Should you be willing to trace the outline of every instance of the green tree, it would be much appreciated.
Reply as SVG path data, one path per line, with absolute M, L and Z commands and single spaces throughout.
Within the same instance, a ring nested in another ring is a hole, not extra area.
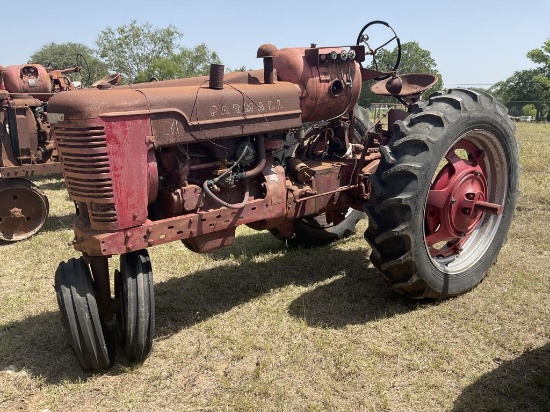
M 507 106 L 511 115 L 518 116 L 523 114 L 523 106 L 529 104 L 533 104 L 536 110 L 536 119 L 541 121 L 547 108 L 546 102 L 550 96 L 550 92 L 548 86 L 539 80 L 544 76 L 544 72 L 541 68 L 527 70 L 517 71 L 509 78 L 492 86 L 490 92 Z
M 536 117 L 536 109 L 534 105 L 532 104 L 528 104 L 524 106 L 523 105 L 522 111 L 523 115 L 528 116 L 532 116 Z
M 161 80 L 201 76 L 209 73 L 210 63 L 221 64 L 219 57 L 216 52 L 210 51 L 205 44 L 201 44 L 193 48 L 187 48 L 183 47 L 177 52 L 168 57 L 158 59 L 152 62 L 149 70 L 139 73 L 136 78 L 137 82 L 148 81 L 151 77 L 151 72 L 155 78 Z
M 436 63 L 428 50 L 421 48 L 418 42 L 408 42 L 402 44 L 402 48 L 401 61 L 398 70 L 400 74 L 415 73 L 429 73 L 438 76 L 438 82 L 424 93 L 425 97 L 433 92 L 442 89 L 443 85 L 442 75 L 438 72 Z M 364 82 L 359 102 L 360 105 L 367 106 L 373 103 L 393 103 L 397 101 L 392 97 L 388 97 L 375 95 L 370 92 L 370 87 L 376 81 Z M 397 59 L 397 48 L 391 51 L 381 49 L 377 55 L 378 67 L 383 68 L 392 67 Z
M 524 106 L 532 104 L 536 111 L 536 121 L 544 119 L 546 112 L 546 120 L 550 122 L 550 39 L 548 39 L 541 48 L 531 50 L 527 53 L 527 57 L 540 66 L 534 69 L 518 71 L 514 72 L 512 76 L 505 80 L 497 83 L 491 87 L 490 92 L 496 97 L 507 105 L 511 115 L 519 116 L 524 113 Z
M 153 28 L 150 23 L 139 24 L 133 19 L 129 25 L 123 25 L 115 29 L 109 27 L 101 32 L 96 41 L 98 57 L 103 60 L 111 71 L 122 74 L 126 82 L 134 82 L 139 79 L 148 79 L 155 76 L 155 63 L 163 59 L 169 59 L 180 52 L 180 47 L 177 42 L 183 35 L 172 24 L 165 28 Z
M 226 66 L 226 72 L 230 73 L 235 72 L 244 72 L 248 70 L 244 65 L 237 68 L 227 68 Z
M 546 101 L 543 106 L 547 110 L 546 120 L 550 122 L 550 110 L 548 110 L 550 103 L 548 102 L 550 99 L 550 39 L 547 39 L 540 49 L 534 49 L 528 52 L 527 57 L 531 59 L 535 63 L 539 64 L 540 73 L 536 75 L 534 80 L 539 83 L 544 91 L 540 97 Z M 537 107 L 537 120 L 542 120 L 543 116 L 539 113 L 539 109 Z
M 527 53 L 527 57 L 531 59 L 535 63 L 539 64 L 541 66 L 539 68 L 540 72 L 535 79 L 546 87 L 550 89 L 550 39 L 548 39 L 541 48 L 532 50 Z
M 74 67 L 76 64 L 77 55 L 80 54 L 84 57 L 88 65 L 90 73 L 90 83 L 106 75 L 108 67 L 94 56 L 94 50 L 82 44 L 78 43 L 68 42 L 59 44 L 51 42 L 43 46 L 37 51 L 31 55 L 30 60 L 31 62 L 43 65 L 44 67 L 56 70 Z M 73 80 L 77 80 L 81 76 L 73 74 L 68 74 Z

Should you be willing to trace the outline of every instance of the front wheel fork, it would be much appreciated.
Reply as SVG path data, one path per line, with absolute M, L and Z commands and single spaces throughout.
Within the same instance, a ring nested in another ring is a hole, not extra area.
M 94 282 L 93 283 L 100 318 L 106 323 L 108 323 L 113 320 L 113 315 L 117 314 L 119 310 L 119 305 L 118 298 L 113 298 L 111 294 L 108 259 L 107 257 L 91 257 L 87 255 L 83 256 L 90 266 Z

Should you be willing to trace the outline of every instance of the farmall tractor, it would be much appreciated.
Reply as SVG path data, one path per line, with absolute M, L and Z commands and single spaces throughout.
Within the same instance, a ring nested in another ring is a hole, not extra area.
M 505 107 L 485 93 L 462 89 L 434 93 L 426 103 L 418 98 L 437 78 L 429 74 L 398 74 L 399 56 L 393 66 L 383 71 L 376 63 L 381 47 L 400 43 L 391 26 L 378 20 L 363 27 L 354 46 L 278 48 L 268 44 L 260 47 L 256 55 L 263 60 L 263 70 L 224 74 L 222 67 L 212 65 L 210 76 L 59 93 L 50 100 L 50 113 L 66 185 L 77 207 L 73 246 L 83 256 L 60 264 L 55 275 L 55 287 L 63 324 L 70 344 L 84 370 L 101 370 L 113 364 L 114 342 L 119 339 L 129 360 L 140 362 L 149 357 L 153 344 L 155 317 L 153 271 L 147 248 L 178 240 L 193 252 L 206 252 L 234 243 L 236 226 L 245 224 L 254 229 L 267 231 L 290 244 L 307 246 L 329 243 L 354 231 L 357 220 L 366 214 L 369 223 L 365 235 L 371 249 L 371 261 L 396 291 L 415 299 L 439 299 L 464 293 L 479 283 L 494 262 L 508 232 L 516 202 L 518 186 L 518 148 Z M 393 96 L 404 104 L 405 110 L 390 110 L 386 122 L 370 123 L 366 110 L 356 106 L 363 82 L 378 78 L 371 91 Z M 109 258 L 119 254 L 119 269 L 114 271 L 114 294 L 110 288 Z M 375 43 L 369 31 L 381 28 L 388 30 L 387 37 Z
M 83 80 L 86 75 L 89 81 L 89 72 L 87 64 L 82 55 L 77 55 L 76 66 L 61 70 L 50 70 L 39 64 L 28 64 L 0 67 L 0 241 L 17 241 L 25 239 L 36 233 L 43 225 L 48 217 L 49 209 L 48 199 L 39 187 L 25 177 L 53 174 L 62 172 L 47 116 L 47 102 L 54 93 L 71 90 L 76 88 L 67 74 L 79 73 Z

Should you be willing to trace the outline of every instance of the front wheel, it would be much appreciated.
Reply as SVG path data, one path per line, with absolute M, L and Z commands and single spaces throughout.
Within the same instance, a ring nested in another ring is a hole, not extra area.
M 95 297 L 95 293 L 90 268 L 83 258 L 76 259 L 72 258 L 67 262 L 61 262 L 56 270 L 54 286 L 61 315 L 62 324 L 68 341 L 78 359 L 81 366 L 85 371 L 100 371 L 108 368 L 113 364 L 115 352 L 111 332 L 105 323 L 101 320 Z
M 155 311 L 153 274 L 150 259 L 146 249 L 138 251 L 130 252 L 120 256 L 120 271 L 115 271 L 115 296 L 120 302 L 120 311 L 118 322 L 122 346 L 128 359 L 137 362 L 144 362 L 152 350 L 155 324 Z
M 391 140 L 382 150 L 384 157 L 372 180 L 373 194 L 365 209 L 369 217 L 369 226 L 364 235 L 372 248 L 371 261 L 397 291 L 413 298 L 439 298 L 458 295 L 471 289 L 479 283 L 495 260 L 507 236 L 517 199 L 519 172 L 518 146 L 514 136 L 515 126 L 508 118 L 506 108 L 488 94 L 460 89 L 433 95 L 426 105 L 420 104 L 405 121 L 397 123 Z

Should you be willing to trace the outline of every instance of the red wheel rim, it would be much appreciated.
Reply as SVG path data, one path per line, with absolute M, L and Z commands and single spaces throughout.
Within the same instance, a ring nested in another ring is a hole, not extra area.
M 485 152 L 470 141 L 462 139 L 453 146 L 445 156 L 446 163 L 436 175 L 431 185 L 427 198 L 425 222 L 425 241 L 431 258 L 445 258 L 462 253 L 463 245 L 468 241 L 479 225 L 486 213 L 501 215 L 503 208 L 502 204 L 491 202 L 488 187 L 491 172 L 487 170 Z

